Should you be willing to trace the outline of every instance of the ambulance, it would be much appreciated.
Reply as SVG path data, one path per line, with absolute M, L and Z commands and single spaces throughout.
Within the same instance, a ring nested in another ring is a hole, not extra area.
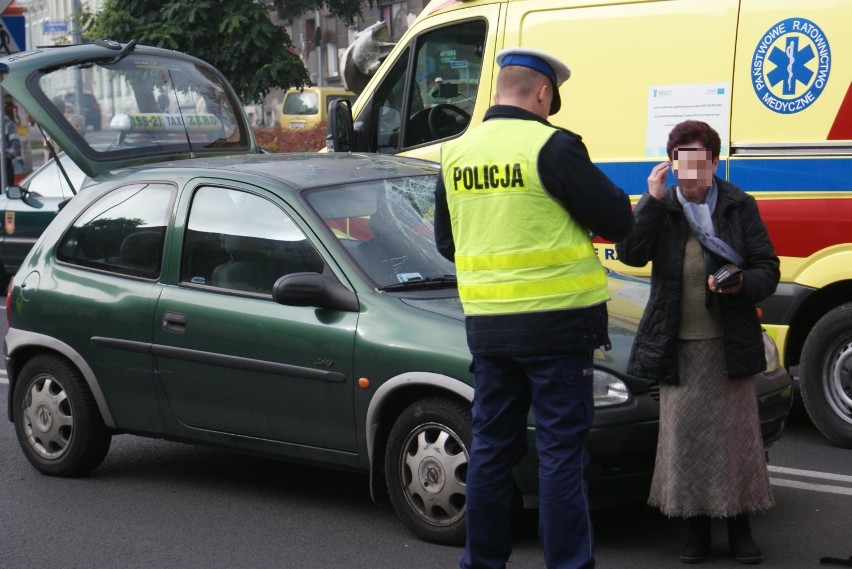
M 494 55 L 504 47 L 523 46 L 550 52 L 566 62 L 573 74 L 560 90 L 563 105 L 550 122 L 581 134 L 595 163 L 636 201 L 647 190 L 646 179 L 654 165 L 666 159 L 666 137 L 672 126 L 686 119 L 704 120 L 722 135 L 722 157 L 717 173 L 755 196 L 781 262 L 782 278 L 776 294 L 761 305 L 763 322 L 777 344 L 792 375 L 798 378 L 805 406 L 818 429 L 835 444 L 852 448 L 852 32 L 852 1 L 826 0 L 432 0 L 398 42 L 352 106 L 336 104 L 329 122 L 329 150 L 395 153 L 438 161 L 442 142 L 462 136 L 480 123 L 493 98 L 497 72 Z M 649 266 L 638 270 L 619 263 L 612 243 L 596 243 L 601 260 L 612 269 L 638 276 L 650 275 Z

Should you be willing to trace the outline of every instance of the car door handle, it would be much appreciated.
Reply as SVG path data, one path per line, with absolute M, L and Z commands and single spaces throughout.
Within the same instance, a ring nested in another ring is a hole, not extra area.
M 162 323 L 162 328 L 167 331 L 176 332 L 184 332 L 187 324 L 187 318 L 186 314 L 170 311 L 166 311 L 163 316 Z

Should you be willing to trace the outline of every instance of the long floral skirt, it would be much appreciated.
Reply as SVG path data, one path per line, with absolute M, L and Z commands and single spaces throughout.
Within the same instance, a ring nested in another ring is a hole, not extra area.
M 770 486 L 758 414 L 754 376 L 731 380 L 726 377 L 723 338 L 707 340 L 680 340 L 678 347 L 680 385 L 662 385 L 660 396 L 660 425 L 655 469 L 648 503 L 672 518 L 701 516 L 726 517 L 766 510 L 773 506 L 774 500 Z

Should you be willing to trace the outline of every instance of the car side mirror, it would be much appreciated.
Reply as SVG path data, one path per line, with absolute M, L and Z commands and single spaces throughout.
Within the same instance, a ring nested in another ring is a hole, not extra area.
M 357 312 L 360 308 L 357 295 L 332 279 L 313 272 L 302 272 L 289 274 L 278 279 L 273 286 L 272 296 L 275 302 L 283 305 L 313 307 L 353 312 Z
M 8 199 L 22 199 L 24 193 L 21 187 L 16 185 L 11 185 L 6 188 L 6 195 Z
M 327 148 L 328 152 L 352 152 L 354 145 L 354 128 L 350 101 L 342 99 L 336 99 L 329 103 L 328 115 Z

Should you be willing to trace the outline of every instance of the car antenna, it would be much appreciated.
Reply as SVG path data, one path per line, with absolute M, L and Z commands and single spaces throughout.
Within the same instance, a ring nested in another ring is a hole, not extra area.
M 43 130 L 40 124 L 37 124 L 39 130 L 49 151 L 50 158 L 54 159 L 59 169 L 69 186 L 73 195 L 77 194 L 73 184 L 56 153 L 53 145 Z
M 133 51 L 138 42 L 136 39 L 132 39 L 121 48 L 119 43 L 112 40 L 99 40 L 95 41 L 95 44 L 115 50 L 117 45 L 120 49 L 119 53 L 113 58 L 104 64 L 113 64 L 118 62 L 125 58 L 129 53 Z
M 168 71 L 169 79 L 174 95 L 183 128 L 190 152 L 189 158 L 196 158 L 193 148 L 182 109 L 179 101 L 176 87 L 172 75 L 170 68 Z

